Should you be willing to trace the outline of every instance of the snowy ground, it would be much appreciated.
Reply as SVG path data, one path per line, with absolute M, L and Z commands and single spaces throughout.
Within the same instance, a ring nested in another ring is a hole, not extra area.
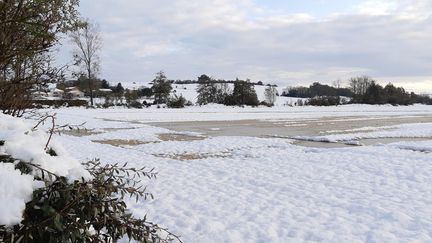
M 99 158 L 106 163 L 127 162 L 141 166 L 155 167 L 159 174 L 159 179 L 148 183 L 155 197 L 154 201 L 130 202 L 132 210 L 139 216 L 145 215 L 181 236 L 184 242 L 419 242 L 432 242 L 432 120 L 432 106 L 395 107 L 389 106 L 360 106 L 320 107 L 236 108 L 216 106 L 196 107 L 178 110 L 156 109 L 131 110 L 123 109 L 96 110 L 74 109 L 57 109 L 59 123 L 79 124 L 85 122 L 90 132 L 56 137 L 74 156 L 83 161 L 94 158 Z M 240 136 L 210 135 L 220 131 L 222 127 L 212 126 L 208 134 L 192 132 L 194 127 L 180 131 L 156 126 L 150 122 L 221 121 L 231 122 L 235 121 L 256 120 L 287 125 L 301 124 L 318 119 L 356 121 L 376 119 L 409 119 L 410 124 L 394 124 L 387 126 L 369 126 L 338 130 L 321 127 L 321 131 L 314 136 L 304 133 L 310 140 L 349 141 L 359 138 L 401 138 L 396 143 L 338 148 L 316 148 L 297 146 L 293 139 Z M 403 140 L 412 137 L 422 140 L 413 142 Z

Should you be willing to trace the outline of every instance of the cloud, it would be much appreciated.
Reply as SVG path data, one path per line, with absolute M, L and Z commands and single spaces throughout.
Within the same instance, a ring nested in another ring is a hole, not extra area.
M 168 76 L 175 79 L 195 78 L 204 72 L 217 78 L 248 78 L 285 85 L 306 84 L 314 81 L 331 82 L 337 79 L 346 79 L 352 76 L 365 74 L 385 80 L 407 80 L 405 84 L 416 82 L 415 90 L 432 90 L 432 84 L 428 85 L 432 72 L 432 34 L 431 1 L 419 0 L 369 0 L 353 7 L 354 11 L 333 14 L 323 17 L 318 17 L 302 12 L 289 14 L 279 10 L 261 6 L 251 0 L 230 1 L 226 0 L 177 1 L 167 0 L 152 1 L 148 0 L 82 0 L 82 9 L 83 15 L 97 21 L 101 26 L 104 38 L 103 61 L 103 76 L 112 81 L 150 81 L 156 71 L 165 70 Z

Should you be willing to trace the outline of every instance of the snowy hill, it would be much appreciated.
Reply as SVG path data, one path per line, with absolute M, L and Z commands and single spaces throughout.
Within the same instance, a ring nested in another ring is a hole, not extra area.
M 198 85 L 196 84 L 173 84 L 173 93 L 178 95 L 179 96 L 181 95 L 188 100 L 194 103 L 195 104 L 196 103 L 198 94 L 196 90 Z M 299 99 L 303 100 L 303 101 L 307 99 L 303 99 L 294 97 L 286 97 L 278 96 L 275 103 L 275 106 L 285 106 L 287 105 L 294 106 Z M 257 94 L 258 98 L 260 101 L 264 101 L 265 97 L 264 93 L 266 86 L 255 85 L 254 87 Z M 280 87 L 276 87 L 277 90 L 279 95 L 280 95 L 284 92 L 282 91 L 286 88 Z M 229 84 L 229 88 L 233 89 L 233 84 Z

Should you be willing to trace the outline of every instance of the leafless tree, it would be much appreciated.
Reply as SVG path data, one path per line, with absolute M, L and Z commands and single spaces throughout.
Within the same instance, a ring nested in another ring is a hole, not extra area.
M 352 91 L 355 95 L 363 95 L 365 94 L 367 89 L 374 80 L 367 76 L 363 76 L 359 77 L 351 78 L 349 81 L 350 87 Z
M 264 94 L 265 94 L 265 98 L 266 102 L 270 105 L 274 105 L 275 102 L 277 97 L 277 91 L 275 87 L 270 85 L 266 87 Z
M 71 34 L 71 38 L 74 45 L 75 45 L 75 49 L 73 54 L 76 65 L 80 68 L 79 75 L 85 75 L 88 80 L 88 82 L 91 106 L 95 103 L 93 101 L 94 93 L 94 83 L 96 76 L 100 70 L 100 62 L 99 53 L 102 47 L 102 40 L 99 28 L 96 24 L 86 21 L 86 23 L 79 29 L 75 31 Z
M 338 80 L 333 81 L 333 87 L 337 88 L 337 89 L 341 88 L 342 84 L 341 80 L 340 79 L 336 79 Z

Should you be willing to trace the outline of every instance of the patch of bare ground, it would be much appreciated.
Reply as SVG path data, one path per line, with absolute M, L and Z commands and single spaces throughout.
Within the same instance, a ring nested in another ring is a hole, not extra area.
M 164 134 L 158 134 L 158 138 L 162 141 L 197 141 L 206 139 L 206 137 L 202 136 L 195 136 L 182 134 L 170 133 L 166 133 Z
M 79 137 L 83 137 L 93 135 L 99 134 L 103 133 L 99 131 L 95 131 L 91 129 L 74 129 L 70 130 L 65 130 L 61 131 L 62 134 Z
M 104 128 L 104 129 L 97 131 L 96 131 L 93 129 L 78 129 L 66 130 L 62 130 L 61 133 L 64 134 L 72 136 L 82 137 L 99 134 L 106 132 L 111 132 L 125 130 L 137 129 L 135 128 Z
M 112 139 L 108 140 L 94 140 L 91 142 L 110 145 L 118 147 L 127 146 L 134 146 L 151 143 L 153 142 L 147 142 L 136 140 L 129 140 L 115 139 Z

